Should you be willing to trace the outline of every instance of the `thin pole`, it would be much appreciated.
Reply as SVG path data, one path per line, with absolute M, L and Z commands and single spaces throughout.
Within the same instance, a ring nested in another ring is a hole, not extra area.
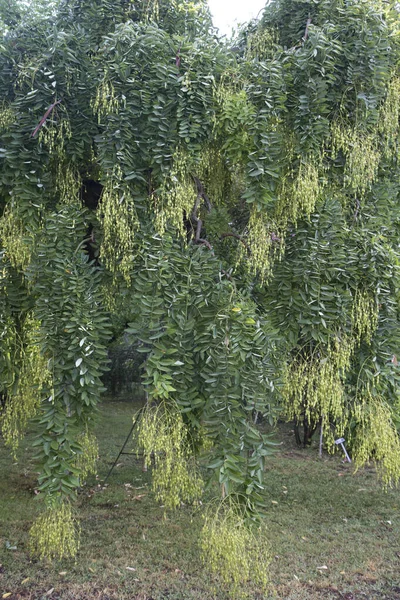
M 118 461 L 130 439 L 137 422 L 142 409 L 140 409 L 133 421 L 133 422 L 132 426 L 122 447 L 118 455 L 110 469 L 104 481 L 104 485 L 106 483 L 108 479 L 115 467 Z
M 322 415 L 320 428 L 320 432 L 319 451 L 319 458 L 323 459 L 322 458 L 323 437 L 323 425 L 324 415 Z

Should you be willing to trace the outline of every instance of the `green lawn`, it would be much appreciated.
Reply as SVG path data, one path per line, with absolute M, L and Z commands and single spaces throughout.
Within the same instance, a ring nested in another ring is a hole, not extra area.
M 26 550 L 29 527 L 41 507 L 34 494 L 35 476 L 28 445 L 24 445 L 15 465 L 0 441 L 0 598 L 18 599 L 185 600 L 227 600 L 231 597 L 218 580 L 212 580 L 202 568 L 197 543 L 202 523 L 202 509 L 186 507 L 165 517 L 163 509 L 155 503 L 150 490 L 150 475 L 142 472 L 140 462 L 133 456 L 123 456 L 105 488 L 101 483 L 128 433 L 135 408 L 134 404 L 113 402 L 102 404 L 98 430 L 100 447 L 99 480 L 92 478 L 79 497 L 78 510 L 82 531 L 81 547 L 77 560 L 46 564 L 31 560 Z M 318 459 L 316 449 L 297 450 L 287 427 L 283 427 L 278 434 L 283 443 L 278 454 L 268 462 L 266 525 L 274 559 L 269 568 L 270 588 L 266 597 L 254 591 L 253 598 L 296 600 L 338 599 L 355 600 L 400 600 L 400 490 L 382 491 L 371 468 L 354 474 L 351 465 L 343 464 L 338 456 Z

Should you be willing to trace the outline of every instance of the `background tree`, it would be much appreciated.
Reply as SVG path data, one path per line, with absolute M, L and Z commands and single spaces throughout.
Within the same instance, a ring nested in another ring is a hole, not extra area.
M 280 404 L 287 416 L 306 423 L 307 433 L 321 419 L 329 448 L 335 435 L 349 435 L 357 465 L 379 459 L 386 486 L 400 479 L 400 445 L 394 422 L 399 413 L 397 352 L 398 332 L 398 155 L 399 101 L 397 12 L 389 2 L 275 2 L 265 10 L 263 19 L 239 33 L 233 52 L 215 37 L 206 5 L 201 1 L 99 2 L 60 2 L 54 17 L 10 20 L 0 48 L 0 205 L 1 269 L 0 316 L 2 325 L 0 369 L 2 393 L 7 399 L 3 416 L 3 435 L 14 449 L 30 418 L 37 416 L 40 432 L 36 444 L 42 470 L 39 482 L 49 508 L 33 529 L 33 548 L 41 555 L 73 554 L 76 550 L 70 500 L 87 473 L 94 468 L 95 444 L 91 431 L 111 338 L 129 334 L 144 354 L 143 383 L 151 401 L 138 422 L 138 439 L 147 455 L 163 440 L 156 462 L 154 485 L 158 497 L 172 507 L 199 494 L 202 488 L 192 457 L 201 455 L 226 495 L 253 520 L 262 508 L 264 458 L 271 451 L 268 439 L 251 423 L 254 410 L 273 419 Z M 225 519 L 209 523 L 238 523 L 229 500 Z M 237 536 L 238 547 L 250 538 Z

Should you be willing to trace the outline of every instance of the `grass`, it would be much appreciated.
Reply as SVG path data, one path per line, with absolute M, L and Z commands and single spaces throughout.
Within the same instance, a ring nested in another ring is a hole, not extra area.
M 106 487 L 102 483 L 128 432 L 135 407 L 131 404 L 114 402 L 102 404 L 98 430 L 100 455 L 98 479 L 92 478 L 80 495 L 77 508 L 82 530 L 81 548 L 77 559 L 47 564 L 32 560 L 26 551 L 29 529 L 40 508 L 40 502 L 35 500 L 35 475 L 29 448 L 29 435 L 20 452 L 18 464 L 14 464 L 6 449 L 0 445 L 0 599 L 9 593 L 8 599 L 59 600 L 229 600 L 230 594 L 217 579 L 211 579 L 204 570 L 199 557 L 198 539 L 202 524 L 202 510 L 187 507 L 167 516 L 154 500 L 150 490 L 150 473 L 142 473 L 140 461 L 133 456 L 122 456 Z M 252 597 L 262 600 L 282 599 L 289 600 L 400 600 L 400 498 L 398 490 L 382 491 L 373 470 L 367 469 L 354 474 L 352 466 L 341 462 L 340 455 L 318 459 L 316 447 L 302 452 L 295 447 L 290 430 L 284 425 L 279 432 L 282 445 L 279 452 L 268 464 L 266 521 L 273 559 L 269 567 L 270 587 L 267 596 L 252 592 Z

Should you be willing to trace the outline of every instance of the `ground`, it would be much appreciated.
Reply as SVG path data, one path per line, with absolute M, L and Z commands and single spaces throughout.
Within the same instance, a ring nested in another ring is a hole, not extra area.
M 123 456 L 104 487 L 103 481 L 130 428 L 135 405 L 128 402 L 104 402 L 101 407 L 97 429 L 100 446 L 98 479 L 92 477 L 80 495 L 77 508 L 82 531 L 80 551 L 76 561 L 68 560 L 51 564 L 40 563 L 30 558 L 27 552 L 28 531 L 41 506 L 35 494 L 35 475 L 28 443 L 24 443 L 15 465 L 0 440 L 0 598 L 42 600 L 229 600 L 230 594 L 218 580 L 209 578 L 199 559 L 198 538 L 202 523 L 203 507 L 185 507 L 168 515 L 155 501 L 150 490 L 150 473 L 142 473 L 141 462 L 134 456 Z M 342 463 L 340 455 L 319 459 L 316 447 L 302 451 L 295 447 L 290 427 L 282 425 L 276 436 L 282 444 L 267 466 L 267 508 L 265 519 L 273 560 L 269 567 L 270 587 L 266 596 L 252 590 L 249 595 L 256 600 L 400 600 L 400 490 L 382 491 L 372 467 L 355 473 L 351 465 Z

